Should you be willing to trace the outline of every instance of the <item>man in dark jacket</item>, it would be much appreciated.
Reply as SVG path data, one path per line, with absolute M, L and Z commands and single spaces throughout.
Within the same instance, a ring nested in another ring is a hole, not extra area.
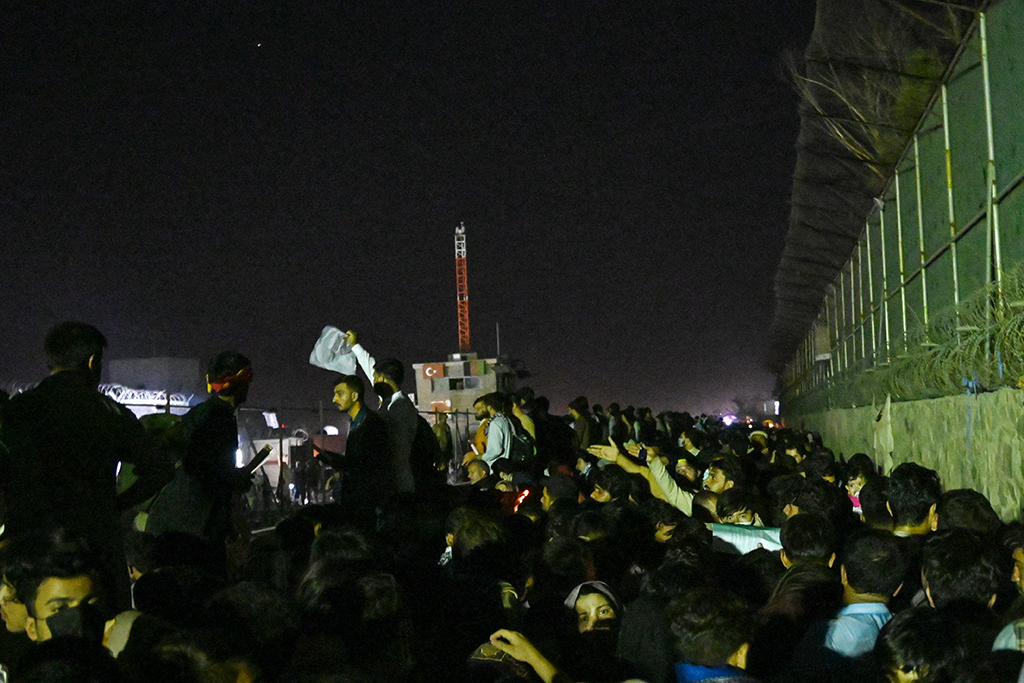
M 387 435 L 384 420 L 364 405 L 363 400 L 365 388 L 361 379 L 354 375 L 342 375 L 335 383 L 334 404 L 342 411 L 348 414 L 351 419 L 344 455 L 325 450 L 315 451 L 324 463 L 343 473 L 341 497 L 338 502 L 351 516 L 354 522 L 374 527 L 376 516 L 376 510 L 388 490 Z
M 168 468 L 144 448 L 144 431 L 133 413 L 99 392 L 105 337 L 93 326 L 76 322 L 64 322 L 51 329 L 43 344 L 52 373 L 34 388 L 11 398 L 3 407 L 0 455 L 0 479 L 8 509 L 5 535 L 19 535 L 60 526 L 87 539 L 103 554 L 104 579 L 112 584 L 104 587 L 116 607 L 128 604 L 126 573 L 119 530 L 119 513 L 151 497 L 169 478 Z M 134 464 L 137 482 L 117 496 L 116 474 L 119 461 Z

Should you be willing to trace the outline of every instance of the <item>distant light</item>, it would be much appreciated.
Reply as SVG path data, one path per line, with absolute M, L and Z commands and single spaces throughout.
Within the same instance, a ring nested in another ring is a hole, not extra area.
M 261 47 L 262 45 L 262 43 L 258 43 L 257 46 L 257 47 Z
M 780 413 L 780 403 L 777 399 L 775 402 L 774 400 L 774 405 L 775 415 L 779 415 Z
M 729 426 L 736 422 L 737 420 L 736 416 L 732 415 L 724 415 L 722 418 L 724 425 Z
M 236 462 L 235 467 L 239 468 L 243 467 L 244 463 L 244 454 L 241 448 L 237 448 L 235 453 L 236 457 Z
M 330 425 L 325 425 L 324 430 L 325 434 L 333 436 L 339 435 L 339 430 L 336 426 Z
M 280 426 L 276 412 L 270 411 L 263 411 L 262 413 L 267 427 L 275 429 L 279 428 Z
M 119 461 L 117 464 L 115 472 L 115 477 L 119 476 L 122 467 L 122 463 Z

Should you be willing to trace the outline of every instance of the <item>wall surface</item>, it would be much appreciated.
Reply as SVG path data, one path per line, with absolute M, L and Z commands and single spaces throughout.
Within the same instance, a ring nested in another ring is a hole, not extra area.
M 841 409 L 787 418 L 787 426 L 820 432 L 826 446 L 847 457 L 857 452 L 868 453 L 887 470 L 903 462 L 913 461 L 938 472 L 945 490 L 971 487 L 986 495 L 1004 522 L 1019 519 L 1024 498 L 1024 390 L 1004 389 L 995 392 L 969 396 L 962 395 L 926 400 L 892 403 L 888 410 L 888 421 L 885 406 Z M 886 446 L 887 422 L 891 425 L 891 457 Z

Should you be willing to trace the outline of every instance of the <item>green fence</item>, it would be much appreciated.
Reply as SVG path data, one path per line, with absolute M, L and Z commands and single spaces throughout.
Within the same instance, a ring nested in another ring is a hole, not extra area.
M 1024 2 L 1002 2 L 981 13 L 919 124 L 883 194 L 867 218 L 859 244 L 824 299 L 819 316 L 783 376 L 787 406 L 797 412 L 870 404 L 891 395 L 894 400 L 909 400 L 1016 385 L 1024 373 L 1024 53 Z

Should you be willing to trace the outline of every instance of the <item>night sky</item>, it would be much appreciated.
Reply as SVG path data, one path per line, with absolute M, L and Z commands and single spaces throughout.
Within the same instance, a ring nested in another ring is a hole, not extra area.
M 492 358 L 499 323 L 502 353 L 521 360 L 558 413 L 574 395 L 662 409 L 716 410 L 735 397 L 769 396 L 775 379 L 763 368 L 772 303 L 772 279 L 784 243 L 798 123 L 796 94 L 785 79 L 784 54 L 806 46 L 814 18 L 812 0 L 589 2 L 145 2 L 123 2 L 7 3 L 0 39 L 0 384 L 37 381 L 46 373 L 41 340 L 49 326 L 66 318 L 92 322 L 109 338 L 108 358 L 168 355 L 206 359 L 226 347 L 252 357 L 256 374 L 250 404 L 310 407 L 330 395 L 329 373 L 308 365 L 309 350 L 325 324 L 356 330 L 371 352 L 415 362 L 439 361 L 458 348 L 452 230 L 466 224 L 473 350 Z

